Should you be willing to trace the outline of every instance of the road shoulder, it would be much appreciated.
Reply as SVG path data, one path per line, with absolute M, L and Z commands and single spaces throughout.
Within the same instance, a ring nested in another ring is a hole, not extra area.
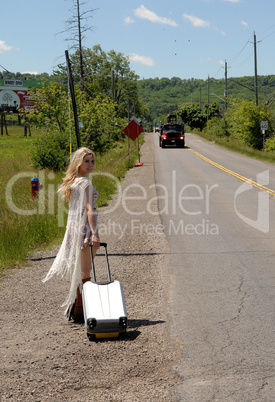
M 1 347 L 1 400 L 21 401 L 34 400 L 85 401 L 89 399 L 98 400 L 132 401 L 153 400 L 171 401 L 170 391 L 179 379 L 170 369 L 178 354 L 178 343 L 169 336 L 166 313 L 167 294 L 170 284 L 165 265 L 165 261 L 168 251 L 164 234 L 160 230 L 160 219 L 157 213 L 156 191 L 154 187 L 153 134 L 146 134 L 144 144 L 141 150 L 143 166 L 135 167 L 128 172 L 122 184 L 122 191 L 135 198 L 127 202 L 128 212 L 119 200 L 119 194 L 115 195 L 109 206 L 99 213 L 99 222 L 101 226 L 101 240 L 107 242 L 110 255 L 109 260 L 113 278 L 120 280 L 123 284 L 129 320 L 129 326 L 125 338 L 121 340 L 97 342 L 90 342 L 86 336 L 84 326 L 67 322 L 60 307 L 66 297 L 68 290 L 69 282 L 56 278 L 43 285 L 41 281 L 51 265 L 58 248 L 37 252 L 25 267 L 11 270 L 1 283 L 0 287 Z M 102 250 L 96 258 L 99 269 L 104 258 Z M 141 186 L 146 190 L 146 199 L 141 199 Z M 118 227 L 124 228 L 123 235 L 118 231 Z M 117 206 L 112 212 L 107 213 L 113 206 Z

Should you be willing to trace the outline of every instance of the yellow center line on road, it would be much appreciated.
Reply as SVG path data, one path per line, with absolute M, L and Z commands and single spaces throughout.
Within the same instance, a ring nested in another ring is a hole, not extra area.
M 199 157 L 212 165 L 229 174 L 245 182 L 250 183 L 256 188 L 266 192 L 270 194 L 275 195 L 275 190 L 273 190 L 260 184 L 237 173 L 228 169 L 221 165 L 220 165 L 213 161 L 207 158 L 206 157 L 190 148 L 188 150 L 195 154 Z

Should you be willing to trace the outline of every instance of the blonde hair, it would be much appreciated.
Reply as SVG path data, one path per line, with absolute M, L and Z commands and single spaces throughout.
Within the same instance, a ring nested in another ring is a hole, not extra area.
M 78 174 L 79 168 L 82 163 L 84 159 L 87 155 L 92 155 L 95 160 L 95 156 L 94 152 L 89 149 L 85 147 L 81 147 L 76 151 L 73 154 L 69 165 L 64 177 L 63 182 L 58 191 L 62 193 L 64 199 L 68 200 L 70 199 L 71 191 L 71 186 L 75 180 L 78 176 Z

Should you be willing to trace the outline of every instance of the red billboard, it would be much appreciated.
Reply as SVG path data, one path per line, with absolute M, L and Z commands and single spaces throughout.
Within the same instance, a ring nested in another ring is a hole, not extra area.
M 23 81 L 19 80 L 1 80 L 0 93 L 0 108 L 6 106 L 11 107 L 15 107 L 19 110 L 25 111 L 30 110 L 36 110 L 35 104 L 35 100 L 33 96 L 30 92 L 31 92 L 31 87 L 29 93 L 29 88 L 23 85 Z

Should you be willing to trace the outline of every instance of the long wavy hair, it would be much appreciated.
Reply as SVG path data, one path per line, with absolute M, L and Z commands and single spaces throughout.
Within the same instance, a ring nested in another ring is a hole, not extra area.
M 89 149 L 85 147 L 81 147 L 76 151 L 73 154 L 69 165 L 64 177 L 63 182 L 58 191 L 61 193 L 64 199 L 69 200 L 71 195 L 71 186 L 75 180 L 78 176 L 80 166 L 87 155 L 92 155 L 95 160 L 95 156 L 94 152 Z

